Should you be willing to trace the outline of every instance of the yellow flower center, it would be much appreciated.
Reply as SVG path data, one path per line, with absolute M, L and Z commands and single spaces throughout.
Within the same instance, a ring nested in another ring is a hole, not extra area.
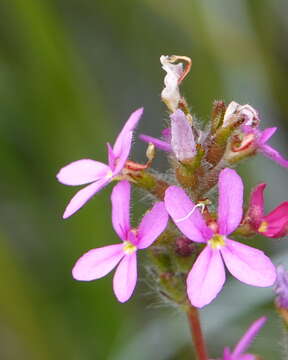
M 129 241 L 124 241 L 123 246 L 123 251 L 128 255 L 132 254 L 133 253 L 137 250 L 137 247 Z
M 106 178 L 109 179 L 113 177 L 113 172 L 110 170 L 109 170 L 106 175 Z
M 258 232 L 263 233 L 267 231 L 268 227 L 268 223 L 266 221 L 262 221 L 258 229 Z
M 221 235 L 217 234 L 215 234 L 208 242 L 208 243 L 212 248 L 213 249 L 218 249 L 224 246 L 225 246 L 225 237 Z

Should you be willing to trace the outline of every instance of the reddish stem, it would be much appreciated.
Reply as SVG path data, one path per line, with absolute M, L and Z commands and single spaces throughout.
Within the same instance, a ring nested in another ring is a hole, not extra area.
M 204 339 L 202 332 L 198 310 L 194 307 L 190 306 L 188 311 L 187 312 L 188 322 L 189 322 L 192 338 L 194 345 L 197 360 L 208 360 L 208 356 Z

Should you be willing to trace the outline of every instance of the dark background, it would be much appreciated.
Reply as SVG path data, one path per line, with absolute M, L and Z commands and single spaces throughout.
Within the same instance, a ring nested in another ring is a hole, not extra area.
M 57 183 L 55 175 L 59 168 L 71 161 L 87 157 L 106 162 L 106 141 L 113 142 L 118 131 L 134 109 L 144 105 L 145 113 L 138 131 L 157 136 L 162 128 L 166 110 L 160 99 L 164 74 L 159 62 L 160 55 L 176 54 L 190 56 L 193 60 L 192 70 L 183 87 L 183 91 L 199 120 L 205 122 L 209 117 L 212 101 L 216 99 L 250 104 L 260 111 L 263 126 L 280 126 L 271 143 L 288 157 L 287 143 L 288 31 L 288 1 L 224 0 L 118 0 L 2 0 L 0 4 L 0 161 L 1 167 L 0 228 L 0 358 L 6 360 L 83 360 L 174 360 L 191 359 L 191 345 L 185 318 L 176 308 L 169 308 L 153 295 L 153 290 L 144 284 L 150 280 L 142 273 L 134 297 L 126 304 L 118 304 L 112 292 L 111 276 L 93 283 L 80 283 L 71 279 L 71 268 L 78 257 L 88 249 L 116 242 L 117 238 L 111 227 L 109 198 L 111 187 L 104 190 L 72 218 L 62 221 L 61 215 L 68 200 L 76 190 Z M 272 307 L 273 293 L 271 289 L 252 288 L 232 280 L 215 302 L 203 311 L 203 321 L 209 344 L 210 356 L 221 356 L 223 345 L 234 345 L 251 321 L 264 314 L 270 317 L 253 348 L 268 359 L 280 359 L 281 325 Z M 260 156 L 240 166 L 240 173 L 245 176 L 246 192 L 258 182 L 267 182 L 267 211 L 287 198 L 287 170 Z M 253 243 L 273 255 L 274 263 L 287 263 L 287 240 L 266 240 L 258 238 Z M 145 146 L 138 141 L 133 148 L 134 159 L 144 160 Z M 133 208 L 134 218 L 145 209 L 135 202 Z M 159 169 L 164 167 L 158 160 Z

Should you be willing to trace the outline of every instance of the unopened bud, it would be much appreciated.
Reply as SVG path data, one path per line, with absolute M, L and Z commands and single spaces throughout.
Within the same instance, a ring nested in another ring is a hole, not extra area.
M 223 125 L 224 127 L 228 126 L 232 123 L 236 122 L 240 119 L 238 118 L 243 118 L 243 123 L 248 126 L 255 127 L 259 125 L 260 120 L 258 112 L 251 106 L 247 104 L 243 105 L 241 105 L 234 101 L 232 101 L 228 106 L 225 113 L 223 121 Z
M 212 133 L 214 133 L 218 128 L 222 126 L 225 112 L 226 111 L 226 107 L 224 101 L 214 101 L 212 109 L 211 117 L 212 123 Z
M 149 143 L 149 144 L 146 151 L 146 156 L 150 164 L 151 161 L 152 162 L 155 156 L 155 145 L 151 143 Z
M 175 244 L 175 250 L 176 254 L 183 257 L 187 257 L 191 255 L 196 252 L 196 248 L 194 243 L 189 239 L 185 237 L 179 237 L 181 238 L 177 238 Z

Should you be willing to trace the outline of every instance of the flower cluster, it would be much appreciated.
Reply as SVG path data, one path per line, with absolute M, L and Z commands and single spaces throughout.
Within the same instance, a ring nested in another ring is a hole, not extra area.
M 68 218 L 76 212 L 101 189 L 113 181 L 118 181 L 112 192 L 112 226 L 122 242 L 90 250 L 77 261 L 72 272 L 74 278 L 83 281 L 95 280 L 104 276 L 116 267 L 113 283 L 114 294 L 121 303 L 127 301 L 134 291 L 137 279 L 137 264 L 136 255 L 138 250 L 147 249 L 152 270 L 150 274 L 161 294 L 174 303 L 201 308 L 211 302 L 221 290 L 225 282 L 225 267 L 236 278 L 246 284 L 258 287 L 268 287 L 274 284 L 276 277 L 276 270 L 270 259 L 260 250 L 243 243 L 244 239 L 258 234 L 271 238 L 284 237 L 288 232 L 288 202 L 283 203 L 265 216 L 263 194 L 266 184 L 260 184 L 251 192 L 249 207 L 243 209 L 244 186 L 242 179 L 233 168 L 242 160 L 261 153 L 287 169 L 288 161 L 278 152 L 266 143 L 276 131 L 275 127 L 260 130 L 261 121 L 258 112 L 250 105 L 240 105 L 233 100 L 227 107 L 222 100 L 214 102 L 208 127 L 200 127 L 193 117 L 185 99 L 180 93 L 180 85 L 191 69 L 191 60 L 184 56 L 161 56 L 160 61 L 167 74 L 164 80 L 164 87 L 161 96 L 169 111 L 170 125 L 164 129 L 160 139 L 144 134 L 139 135 L 140 139 L 148 144 L 146 165 L 129 160 L 133 133 L 143 113 L 142 108 L 133 112 L 119 134 L 113 147 L 108 144 L 108 165 L 91 159 L 84 159 L 73 162 L 62 168 L 56 178 L 65 185 L 88 185 L 76 193 L 66 208 L 63 217 Z M 136 228 L 130 225 L 131 184 L 150 194 L 153 203 Z M 249 341 L 265 322 L 263 318 L 255 322 L 232 352 L 226 348 L 222 360 L 254 359 L 253 355 L 243 355 Z M 167 154 L 171 168 L 165 176 L 150 168 L 158 148 Z M 213 194 L 218 189 L 217 213 Z

